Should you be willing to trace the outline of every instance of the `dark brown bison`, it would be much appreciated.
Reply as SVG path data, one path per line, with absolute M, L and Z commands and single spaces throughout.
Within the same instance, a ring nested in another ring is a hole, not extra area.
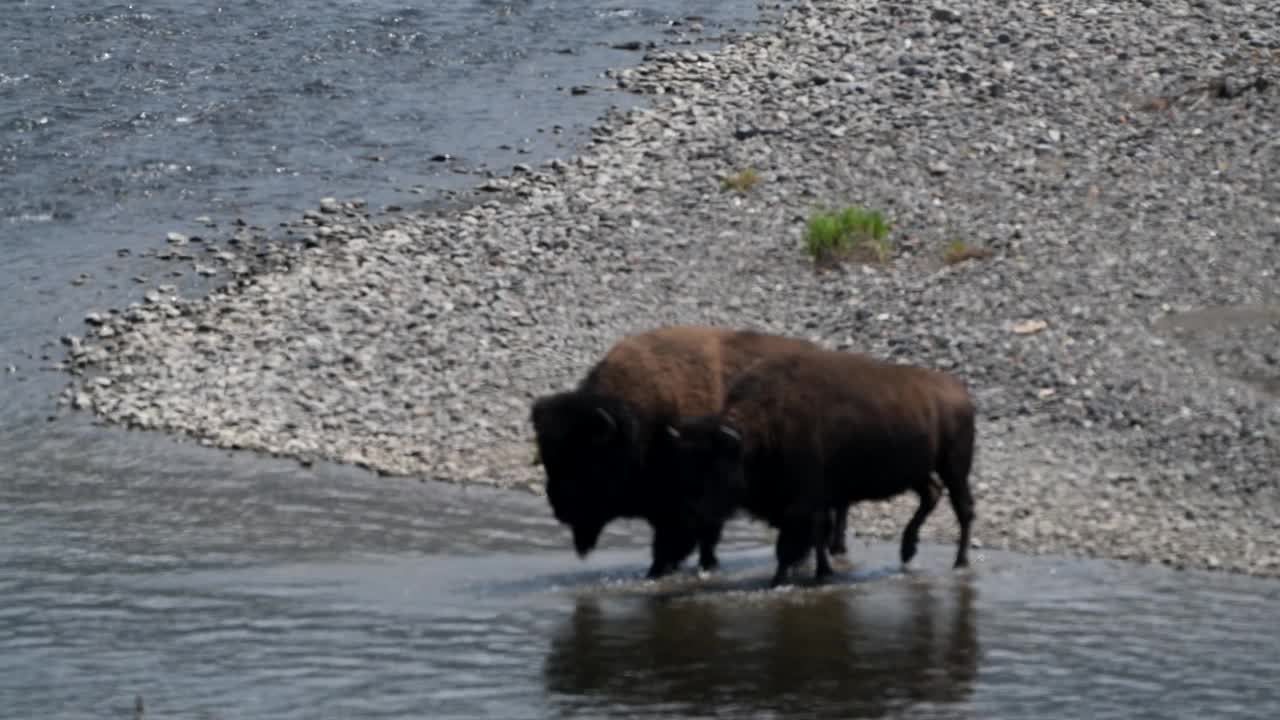
M 684 419 L 667 427 L 673 443 L 674 465 L 682 475 L 687 498 L 703 522 L 710 523 L 727 508 L 740 507 L 778 529 L 774 586 L 784 581 L 788 570 L 812 548 L 816 549 L 816 575 L 820 579 L 832 573 L 825 547 L 830 538 L 832 510 L 839 514 L 853 502 L 887 499 L 910 489 L 920 496 L 920 505 L 903 532 L 900 553 L 904 565 L 916 554 L 920 528 L 946 488 L 961 528 L 955 567 L 966 566 L 974 508 L 968 478 L 974 453 L 975 407 L 964 384 L 941 371 L 882 361 L 854 353 L 818 349 L 762 361 L 740 375 L 729 389 L 724 407 L 718 413 Z M 930 477 L 936 471 L 940 484 Z
M 718 565 L 714 550 L 731 509 L 717 507 L 710 522 L 700 522 L 681 505 L 684 496 L 676 484 L 678 477 L 671 463 L 671 441 L 664 428 L 681 417 L 712 414 L 721 406 L 730 379 L 758 360 L 783 353 L 819 347 L 809 341 L 752 331 L 702 326 L 668 326 L 630 335 L 617 342 L 574 389 L 536 398 L 530 412 L 541 462 L 545 469 L 547 498 L 557 520 L 571 528 L 576 552 L 584 558 L 595 546 L 604 527 L 615 518 L 644 518 L 653 529 L 651 579 L 675 570 L 697 546 L 700 566 L 709 571 Z

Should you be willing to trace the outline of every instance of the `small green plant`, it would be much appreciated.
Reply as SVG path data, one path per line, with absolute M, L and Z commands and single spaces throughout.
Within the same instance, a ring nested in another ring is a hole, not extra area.
M 839 212 L 819 211 L 810 217 L 807 225 L 806 244 L 809 253 L 817 264 L 821 266 L 847 259 L 866 262 L 885 262 L 891 257 L 893 248 L 888 236 L 891 225 L 879 210 L 850 206 Z
M 760 177 L 752 168 L 748 168 L 727 177 L 722 182 L 722 189 L 727 190 L 735 190 L 742 193 L 747 192 L 760 182 Z
M 946 247 L 943 254 L 944 262 L 949 265 L 954 265 L 968 260 L 983 259 L 992 256 L 992 251 L 988 248 L 971 246 L 961 240 L 957 239 L 951 241 Z

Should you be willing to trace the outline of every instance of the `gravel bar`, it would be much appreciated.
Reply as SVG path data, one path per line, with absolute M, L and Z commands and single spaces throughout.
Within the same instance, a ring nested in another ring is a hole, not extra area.
M 1280 387 L 1280 19 L 1266 2 L 980 2 L 948 4 L 849 1 L 766 3 L 767 25 L 713 52 L 657 50 L 607 78 L 619 92 L 649 95 L 645 105 L 604 115 L 574 155 L 485 180 L 465 207 L 375 214 L 358 201 L 324 200 L 295 224 L 293 238 L 268 240 L 244 227 L 222 247 L 183 254 L 184 237 L 170 236 L 166 251 L 225 284 L 196 298 L 154 287 L 130 307 L 91 313 L 84 337 L 65 337 L 71 382 L 59 401 L 118 425 L 188 434 L 209 445 L 360 465 L 387 474 L 540 490 L 526 414 L 533 395 L 570 385 L 621 334 L 664 323 L 697 322 L 756 327 L 949 370 L 969 382 L 980 406 L 975 536 L 980 547 L 1129 559 L 1280 577 L 1280 407 L 1268 388 Z M 891 260 L 816 272 L 803 244 L 805 221 L 818 206 L 882 208 L 893 220 Z M 897 538 L 915 503 L 905 499 L 854 508 L 849 527 L 864 537 Z M 954 542 L 956 524 L 944 502 L 925 527 L 925 541 Z M 725 188 L 724 180 L 749 167 L 760 180 L 747 190 Z M 948 265 L 948 248 L 990 255 Z M 1217 312 L 1198 324 L 1179 320 Z

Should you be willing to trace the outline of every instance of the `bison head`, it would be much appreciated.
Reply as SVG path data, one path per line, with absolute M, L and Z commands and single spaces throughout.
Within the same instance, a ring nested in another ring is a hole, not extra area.
M 636 452 L 633 417 L 625 404 L 615 399 L 578 391 L 572 391 L 541 397 L 534 402 L 531 415 L 541 461 L 545 471 L 547 497 L 556 519 L 572 530 L 575 549 L 580 557 L 589 553 L 595 546 L 606 524 L 624 511 L 625 485 L 630 478 Z

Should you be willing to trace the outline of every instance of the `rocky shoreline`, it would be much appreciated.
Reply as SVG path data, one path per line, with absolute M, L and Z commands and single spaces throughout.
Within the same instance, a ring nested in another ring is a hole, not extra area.
M 621 90 L 652 96 L 649 106 L 605 115 L 576 156 L 489 179 L 473 206 L 372 216 L 361 204 L 327 200 L 301 220 L 291 241 L 246 236 L 219 261 L 231 281 L 202 298 L 154 287 L 133 307 L 91 314 L 85 338 L 65 338 L 73 380 L 61 400 L 120 426 L 184 433 L 210 445 L 356 464 L 394 475 L 539 489 L 526 417 L 532 396 L 570 383 L 622 333 L 674 321 L 758 327 L 951 370 L 969 382 L 980 404 L 975 536 L 983 547 L 1074 553 L 1280 576 L 1280 408 L 1262 388 L 1280 378 L 1280 280 L 1280 196 L 1273 176 L 1280 160 L 1280 27 L 1262 5 L 1167 2 L 1101 4 L 980 3 L 948 8 L 896 2 L 797 2 L 769 8 L 774 26 L 713 52 L 653 51 L 641 65 L 612 73 Z M 805 220 L 816 206 L 879 207 L 893 218 L 891 261 L 815 273 L 801 241 Z M 1180 312 L 1219 306 L 1260 307 L 1248 332 L 1221 332 L 1207 355 L 1165 327 Z M 861 535 L 894 539 L 913 507 L 905 500 L 854 508 L 849 527 Z M 924 539 L 953 543 L 956 524 L 944 508 L 925 525 Z M 991 257 L 948 265 L 943 253 L 954 247 L 986 249 Z M 760 180 L 750 189 L 726 189 L 724 180 L 750 167 Z

